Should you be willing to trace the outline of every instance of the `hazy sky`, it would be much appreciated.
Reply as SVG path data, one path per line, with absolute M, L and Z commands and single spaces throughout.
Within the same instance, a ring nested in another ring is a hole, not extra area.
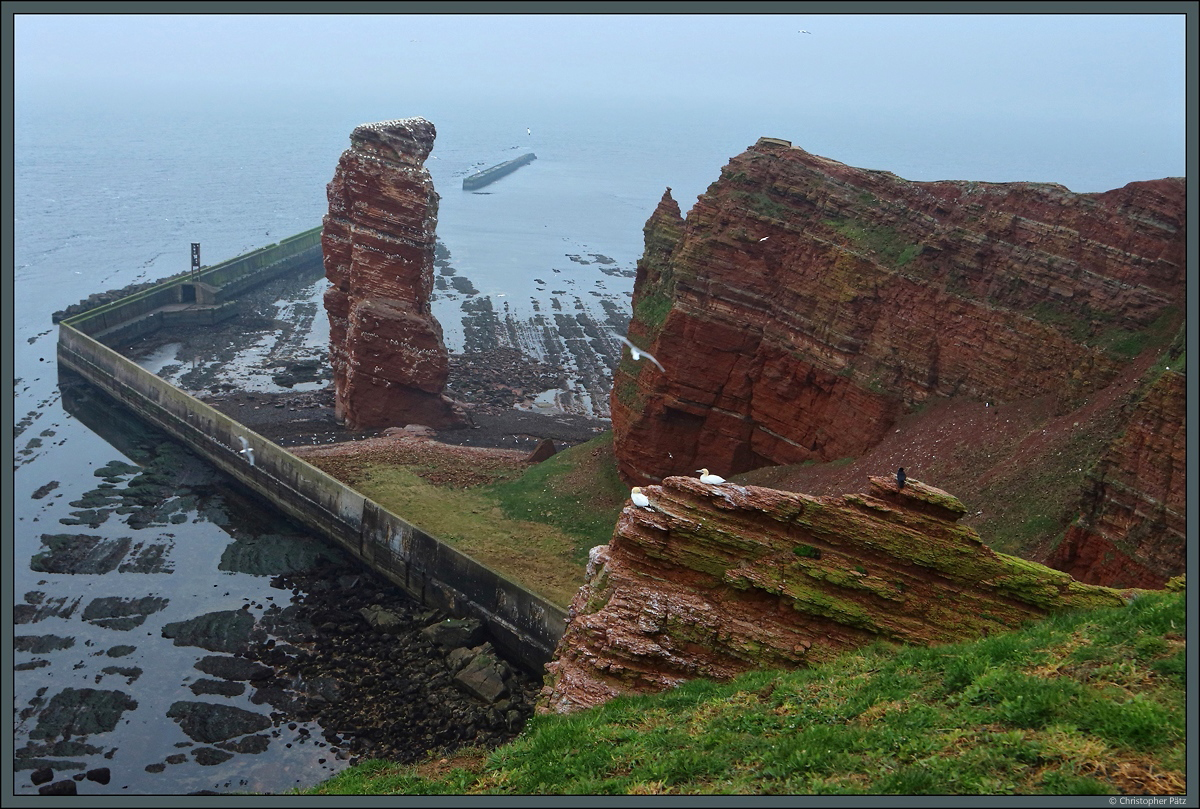
M 104 114 L 135 98 L 145 103 L 186 102 L 201 110 L 211 101 L 262 105 L 372 105 L 384 117 L 439 113 L 446 105 L 502 99 L 514 110 L 550 103 L 606 105 L 610 115 L 634 114 L 666 120 L 685 109 L 746 121 L 753 135 L 770 134 L 817 146 L 842 160 L 854 153 L 815 139 L 805 122 L 824 121 L 938 150 L 930 132 L 994 143 L 1055 143 L 1060 152 L 1087 141 L 1105 161 L 1146 155 L 1134 178 L 1185 174 L 1187 9 L 1190 3 L 1105 4 L 1107 9 L 1171 10 L 1175 13 L 1037 14 L 420 14 L 17 14 L 14 18 L 14 85 L 18 117 L 29 100 L 75 105 Z M 89 8 L 93 5 L 16 3 L 7 8 Z M 357 6 L 424 9 L 440 4 L 380 4 Z M 739 137 L 728 148 L 729 155 L 746 146 Z M 805 8 L 808 4 L 778 3 L 769 8 Z M 245 9 L 251 5 L 214 3 L 213 7 Z M 151 3 L 132 5 L 148 9 L 173 8 Z M 1044 170 L 1036 179 L 1056 179 Z
M 664 104 L 684 95 L 720 100 L 736 94 L 784 105 L 820 103 L 914 112 L 943 105 L 1031 114 L 1055 110 L 1102 120 L 1111 115 L 1150 116 L 1162 126 L 1184 124 L 1185 28 L 1183 15 L 733 15 L 711 14 L 647 15 L 320 15 L 19 15 L 15 17 L 15 83 L 19 91 L 131 89 L 185 93 L 203 89 L 246 94 L 347 90 L 381 93 L 485 95 L 496 92 L 551 98 L 562 96 L 660 98 Z

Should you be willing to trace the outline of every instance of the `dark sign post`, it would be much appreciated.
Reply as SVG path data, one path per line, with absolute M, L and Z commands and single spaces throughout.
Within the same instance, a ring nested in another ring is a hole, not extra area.
M 193 277 L 197 277 L 201 265 L 200 262 L 200 243 L 191 243 L 191 270 Z

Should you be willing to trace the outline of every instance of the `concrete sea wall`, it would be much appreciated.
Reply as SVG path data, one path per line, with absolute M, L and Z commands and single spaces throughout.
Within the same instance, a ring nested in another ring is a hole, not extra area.
M 108 344 L 123 340 L 131 340 L 165 326 L 217 323 L 237 313 L 236 298 L 246 290 L 309 264 L 322 262 L 321 228 L 317 227 L 268 246 L 203 269 L 194 276 L 188 273 L 176 276 L 144 290 L 64 320 L 74 323 L 77 329 Z M 182 307 L 188 303 L 200 303 L 202 307 Z
M 536 672 L 550 659 L 567 623 L 565 611 L 410 524 L 325 473 L 141 367 L 91 336 L 145 317 L 153 309 L 151 302 L 170 299 L 172 287 L 192 281 L 182 277 L 115 303 L 63 320 L 59 325 L 58 361 L 178 440 L 302 524 L 326 537 L 422 602 L 461 617 L 476 617 L 486 625 L 496 646 L 520 664 Z M 242 263 L 240 276 L 235 268 L 218 265 L 205 283 L 223 282 L 217 296 L 250 276 L 287 259 L 277 253 Z M 315 231 L 293 237 L 293 257 L 309 249 L 301 238 Z M 241 436 L 253 447 L 253 466 L 241 454 Z M 315 230 L 318 252 L 320 229 Z

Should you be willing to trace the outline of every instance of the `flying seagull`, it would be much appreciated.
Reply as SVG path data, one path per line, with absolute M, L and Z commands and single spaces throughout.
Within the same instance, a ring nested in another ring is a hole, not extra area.
M 811 34 L 811 32 L 806 30 L 801 30 L 797 33 L 807 34 Z
M 695 471 L 701 474 L 699 478 L 702 483 L 711 484 L 722 484 L 727 481 L 723 478 L 714 474 L 710 474 L 708 468 L 704 468 Z
M 766 241 L 769 237 L 770 236 L 766 236 L 759 239 L 759 243 L 760 242 Z
M 651 361 L 665 373 L 665 369 L 659 361 L 652 355 L 635 345 L 625 337 L 615 333 L 611 332 L 614 336 L 630 348 L 632 358 L 636 361 L 640 360 L 643 356 Z
M 650 504 L 648 497 L 643 492 L 642 487 L 633 487 L 630 497 L 635 506 L 643 508 L 648 508 Z
M 529 128 L 527 128 L 527 135 L 531 135 L 531 129 Z
M 246 457 L 251 467 L 254 466 L 254 458 L 253 449 L 246 438 L 239 435 L 238 438 L 241 443 L 243 448 L 238 452 Z

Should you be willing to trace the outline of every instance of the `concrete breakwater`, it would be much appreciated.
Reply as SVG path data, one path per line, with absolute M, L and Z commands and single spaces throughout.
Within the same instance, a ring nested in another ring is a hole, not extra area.
M 475 190 L 483 187 L 511 173 L 522 166 L 526 165 L 536 159 L 536 154 L 529 153 L 519 157 L 488 168 L 464 178 L 462 186 L 464 190 Z
M 314 247 L 319 255 L 320 228 L 207 270 L 203 279 L 176 278 L 145 291 L 59 322 L 58 361 L 178 440 L 298 522 L 333 540 L 351 555 L 423 603 L 461 617 L 476 617 L 486 626 L 495 645 L 518 664 L 536 672 L 550 659 L 565 626 L 566 612 L 402 519 L 239 423 L 137 365 L 104 343 L 149 331 L 171 322 L 168 313 L 188 310 L 212 317 L 268 268 L 302 264 Z M 253 464 L 241 453 L 243 437 L 253 449 Z M 193 293 L 202 300 L 194 303 L 187 300 Z

